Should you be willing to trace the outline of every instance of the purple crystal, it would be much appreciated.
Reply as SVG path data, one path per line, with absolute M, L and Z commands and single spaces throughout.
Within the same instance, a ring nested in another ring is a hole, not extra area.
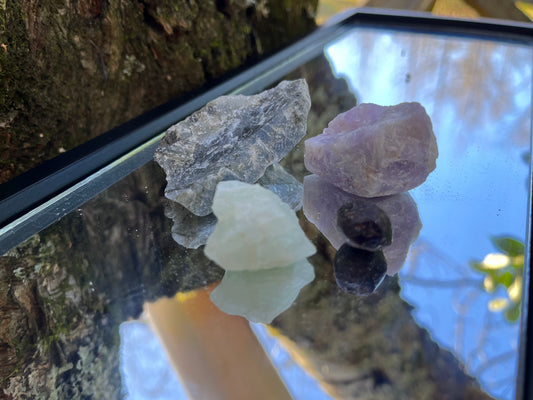
M 337 214 L 337 226 L 339 230 L 345 237 L 347 243 L 353 247 L 369 251 L 375 251 L 391 244 L 392 230 L 390 220 L 385 212 L 377 206 L 369 199 L 359 198 L 345 204 L 338 209 Z
M 438 151 L 436 139 L 432 129 L 432 123 L 424 108 L 417 102 L 388 106 L 381 106 L 373 104 L 361 104 L 344 113 L 340 114 L 332 120 L 322 134 L 305 141 L 305 165 L 308 170 L 346 191 L 364 197 L 379 197 L 405 192 L 423 183 L 431 171 L 435 170 Z
M 343 244 L 337 252 L 334 259 L 334 273 L 337 284 L 344 291 L 348 293 L 363 296 L 373 293 L 383 280 L 387 271 L 387 265 L 386 260 L 382 251 L 369 251 L 352 247 L 348 244 Z
M 405 262 L 410 246 L 418 237 L 422 224 L 420 220 L 416 204 L 408 192 L 386 197 L 365 199 L 372 202 L 386 213 L 390 220 L 392 229 L 392 245 L 382 248 L 387 262 L 387 274 L 392 276 L 398 272 Z M 361 198 L 345 192 L 315 175 L 309 175 L 304 178 L 304 188 L 303 211 L 308 220 L 312 222 L 324 235 L 330 242 L 334 248 L 339 249 L 347 240 L 337 227 L 337 210 L 345 204 Z

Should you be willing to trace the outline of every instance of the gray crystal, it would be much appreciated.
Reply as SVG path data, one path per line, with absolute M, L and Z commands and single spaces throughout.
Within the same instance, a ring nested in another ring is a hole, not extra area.
M 222 96 L 209 103 L 203 108 L 167 130 L 155 153 L 155 159 L 166 172 L 167 178 L 166 197 L 183 205 L 195 214 L 202 216 L 210 214 L 213 197 L 218 182 L 225 180 L 238 180 L 250 183 L 256 182 L 264 173 L 268 166 L 281 160 L 305 135 L 307 127 L 307 115 L 311 104 L 307 84 L 304 79 L 292 81 L 283 81 L 276 87 L 253 96 Z
M 171 230 L 172 238 L 179 244 L 187 248 L 195 249 L 205 244 L 209 236 L 214 229 L 217 220 L 213 213 L 205 216 L 198 216 L 192 213 L 179 203 L 171 201 L 167 201 L 165 205 L 165 214 L 168 218 L 172 219 L 173 223 Z
M 280 165 L 276 163 L 267 168 L 265 174 L 256 182 L 268 189 L 276 194 L 295 211 L 296 211 L 302 208 L 303 196 L 303 185 L 290 174 Z
M 165 205 L 165 215 L 173 221 L 171 232 L 174 240 L 179 244 L 185 247 L 195 249 L 205 244 L 209 236 L 213 231 L 217 220 L 213 213 L 205 216 L 198 216 L 192 213 L 183 206 L 176 202 L 168 201 Z M 303 185 L 276 163 L 268 167 L 264 175 L 256 182 L 276 194 L 295 211 L 299 210 L 302 206 L 303 196 Z

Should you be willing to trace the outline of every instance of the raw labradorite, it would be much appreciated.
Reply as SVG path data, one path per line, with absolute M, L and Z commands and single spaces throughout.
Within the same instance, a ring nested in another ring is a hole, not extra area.
M 348 244 L 354 247 L 370 251 L 375 251 L 391 244 L 392 240 L 392 229 L 390 220 L 386 213 L 372 202 L 362 198 L 357 199 L 355 198 L 350 202 L 345 204 L 340 207 L 337 212 L 337 225 L 340 231 L 345 237 Z
M 228 271 L 257 270 L 286 266 L 312 255 L 317 251 L 301 229 L 294 211 L 275 194 L 257 184 L 253 185 L 237 181 L 223 181 L 218 184 L 215 194 L 212 209 L 218 221 L 212 234 L 208 239 L 204 250 L 206 256 Z
M 359 295 L 368 295 L 374 292 L 379 285 L 383 280 L 387 271 L 387 264 L 382 251 L 378 251 L 372 252 L 355 248 L 345 243 L 337 252 L 334 261 L 334 273 L 338 286 L 343 290 L 348 293 Z
M 154 156 L 155 161 L 165 170 L 167 181 L 165 195 L 168 199 L 180 203 L 196 215 L 203 216 L 210 214 L 212 201 L 216 186 L 222 180 L 237 180 L 254 183 L 263 175 L 268 166 L 281 160 L 304 137 L 307 127 L 307 117 L 311 103 L 307 84 L 304 78 L 292 81 L 283 81 L 275 87 L 253 96 L 235 95 L 222 96 L 210 102 L 184 120 L 169 128 L 160 142 Z
M 279 268 L 264 269 L 259 271 L 226 271 L 221 283 L 213 291 L 210 296 L 212 301 L 219 309 L 228 314 L 242 316 L 253 322 L 269 323 L 278 315 L 287 309 L 293 303 L 302 287 L 314 280 L 314 270 L 312 265 L 304 259 L 290 265 Z

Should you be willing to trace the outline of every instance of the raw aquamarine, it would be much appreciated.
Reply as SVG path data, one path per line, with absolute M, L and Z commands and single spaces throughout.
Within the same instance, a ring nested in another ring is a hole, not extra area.
M 305 141 L 305 154 L 304 159 L 306 168 L 331 183 L 347 192 L 364 197 L 379 197 L 405 192 L 423 183 L 431 171 L 435 170 L 438 153 L 437 144 L 430 119 L 425 110 L 418 102 L 400 104 L 393 106 L 381 106 L 374 104 L 361 104 L 344 113 L 340 114 L 331 121 L 323 133 Z
M 218 221 L 212 234 L 208 239 L 204 250 L 206 256 L 228 271 L 258 270 L 285 266 L 301 260 L 315 253 L 316 249 L 302 231 L 294 211 L 275 194 L 257 184 L 253 185 L 237 181 L 223 181 L 218 184 L 213 202 L 213 211 Z
M 166 197 L 183 205 L 196 215 L 203 216 L 210 214 L 213 196 L 218 182 L 225 180 L 238 180 L 250 183 L 256 182 L 264 173 L 268 166 L 281 160 L 305 135 L 307 128 L 307 117 L 311 102 L 306 81 L 300 79 L 293 81 L 283 81 L 276 87 L 253 96 L 236 95 L 222 96 L 214 100 L 181 122 L 169 128 L 157 148 L 154 158 L 166 172 L 167 184 L 165 191 Z
M 290 307 L 303 286 L 314 280 L 314 270 L 312 265 L 304 259 L 288 266 L 254 271 L 226 271 L 220 284 L 213 291 L 210 296 L 214 304 L 227 314 L 238 315 L 245 317 L 252 322 L 269 323 L 278 315 Z

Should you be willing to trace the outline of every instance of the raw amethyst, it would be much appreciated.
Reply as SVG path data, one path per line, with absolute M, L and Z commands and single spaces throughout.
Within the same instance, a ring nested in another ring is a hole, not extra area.
M 431 171 L 435 170 L 438 153 L 437 144 L 430 119 L 425 110 L 418 102 L 400 104 L 393 106 L 381 106 L 373 104 L 361 104 L 344 113 L 340 114 L 332 120 L 322 134 L 305 141 L 305 165 L 308 170 L 346 191 L 364 197 L 379 197 L 405 192 L 423 183 Z
M 417 206 L 412 197 L 407 192 L 396 195 L 385 197 L 368 199 L 384 211 L 390 219 L 392 228 L 392 241 L 391 245 L 383 248 L 383 252 L 387 261 L 387 275 L 393 275 L 399 271 L 405 262 L 411 244 L 416 240 L 422 227 Z M 337 211 L 342 205 L 361 198 L 345 192 L 315 175 L 309 175 L 304 178 L 304 188 L 303 211 L 308 220 L 312 222 L 324 235 L 330 242 L 335 249 L 339 249 L 345 242 L 345 238 L 337 227 Z
M 348 244 L 354 247 L 369 251 L 375 251 L 391 244 L 392 236 L 391 222 L 386 213 L 373 202 L 371 200 L 362 198 L 354 198 L 353 200 L 341 206 L 337 212 L 337 225 L 340 231 L 345 237 Z
M 343 290 L 348 293 L 359 295 L 368 295 L 374 292 L 383 280 L 387 271 L 387 264 L 382 251 L 377 251 L 373 252 L 355 248 L 345 243 L 338 251 L 334 259 L 334 273 L 338 286 Z

